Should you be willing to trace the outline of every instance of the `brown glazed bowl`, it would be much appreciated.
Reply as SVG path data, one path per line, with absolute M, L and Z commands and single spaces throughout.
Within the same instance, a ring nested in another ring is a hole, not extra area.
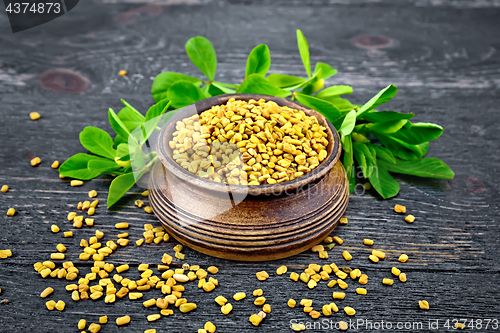
M 335 228 L 346 209 L 348 201 L 348 183 L 344 169 L 339 160 L 341 149 L 338 135 L 334 127 L 320 114 L 299 104 L 277 97 L 253 94 L 227 94 L 209 98 L 182 109 L 173 116 L 162 129 L 158 138 L 157 149 L 159 160 L 152 169 L 149 182 L 150 194 L 150 202 L 154 212 L 167 231 L 182 244 L 209 255 L 233 260 L 256 261 L 279 259 L 297 254 L 319 243 Z M 270 185 L 247 186 L 218 183 L 198 177 L 179 166 L 172 158 L 172 151 L 168 144 L 175 129 L 176 122 L 209 109 L 213 106 L 225 104 L 231 98 L 249 101 L 250 99 L 272 101 L 280 105 L 303 111 L 310 116 L 315 116 L 326 129 L 328 138 L 327 157 L 316 169 L 294 180 Z

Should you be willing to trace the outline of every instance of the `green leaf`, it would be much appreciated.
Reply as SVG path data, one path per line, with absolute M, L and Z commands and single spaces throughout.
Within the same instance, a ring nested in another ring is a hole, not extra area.
M 352 110 L 345 117 L 340 128 L 339 132 L 343 134 L 344 135 L 349 135 L 353 131 L 356 121 L 356 111 Z
M 115 204 L 118 200 L 122 198 L 127 192 L 136 182 L 135 178 L 134 173 L 130 173 L 124 174 L 117 177 L 112 181 L 109 188 L 109 192 L 107 200 L 107 206 L 108 208 Z
M 353 194 L 355 187 L 355 173 L 353 161 L 354 158 L 353 155 L 352 143 L 350 135 L 343 137 L 343 143 L 344 147 L 348 146 L 352 148 L 348 151 L 344 150 L 343 164 L 346 171 L 349 184 L 349 192 Z
M 323 97 L 319 99 L 321 99 L 327 101 L 336 107 L 339 111 L 347 113 L 352 110 L 354 109 L 354 105 L 348 100 L 344 98 L 342 98 L 338 96 L 329 96 L 327 97 Z M 313 97 L 319 98 L 316 94 L 316 96 Z
M 435 158 L 424 158 L 411 161 L 405 161 L 397 159 L 395 164 L 388 163 L 384 163 L 384 166 L 391 172 L 403 174 L 429 178 L 452 179 L 455 174 L 444 162 L 439 159 Z
M 351 135 L 345 135 L 342 133 L 341 132 L 341 137 L 342 147 L 345 152 L 352 152 L 352 140 Z
M 405 142 L 397 138 L 376 132 L 372 132 L 373 136 L 374 136 L 386 147 L 393 153 L 393 155 L 405 160 L 414 160 L 423 157 L 427 153 L 428 147 L 428 142 L 418 145 L 412 145 Z
M 145 121 L 149 121 L 164 114 L 166 111 L 166 107 L 167 109 L 170 104 L 170 100 L 168 99 L 163 99 L 149 108 L 148 112 L 147 110 Z
M 302 61 L 306 70 L 306 72 L 309 78 L 311 77 L 311 70 L 310 61 L 309 48 L 308 43 L 301 30 L 297 30 L 296 33 L 298 46 Z
M 122 103 L 126 105 L 118 114 L 118 118 L 122 121 L 129 131 L 131 131 L 138 127 L 143 123 L 145 119 L 143 115 L 140 113 L 128 103 L 122 99 Z
M 370 175 L 369 180 L 373 188 L 385 199 L 387 199 L 395 196 L 399 193 L 400 187 L 399 183 L 391 176 L 384 164 L 380 163 L 377 163 L 377 167 L 375 171 Z
M 192 83 L 198 86 L 200 86 L 202 82 L 200 79 L 190 76 L 178 73 L 172 72 L 163 72 L 156 76 L 153 83 L 151 90 L 152 95 L 156 102 L 158 102 L 166 98 L 168 89 L 175 83 L 179 81 L 187 81 Z
M 122 168 L 114 161 L 100 159 L 102 160 L 90 160 L 88 163 L 87 168 L 91 171 L 101 174 L 106 173 L 111 173 L 120 169 Z
M 211 82 L 217 85 L 219 87 L 223 87 L 230 88 L 235 90 L 240 86 L 237 84 L 226 83 L 222 82 L 214 81 L 215 82 Z
M 281 97 L 286 97 L 290 95 L 290 92 L 284 90 L 277 87 L 272 84 L 262 76 L 259 74 L 252 74 L 246 78 L 242 83 L 240 87 L 238 88 L 237 93 L 249 93 L 269 95 Z
M 216 96 L 226 94 L 230 94 L 235 93 L 235 90 L 221 85 L 215 82 L 212 82 L 208 87 L 208 93 L 212 96 Z
M 88 165 L 89 161 L 94 160 L 108 161 L 108 159 L 102 158 L 97 156 L 80 153 L 75 155 L 74 155 L 64 162 L 59 168 L 59 172 L 62 176 L 67 177 L 74 178 L 82 180 L 89 180 L 95 178 L 101 174 L 98 172 L 92 171 L 88 169 Z
M 322 72 L 320 76 L 321 79 L 325 79 L 325 80 L 331 77 L 337 73 L 337 70 L 332 68 L 331 66 L 325 63 L 319 62 L 317 62 L 315 66 L 315 69 L 313 73 L 313 76 L 321 70 Z
M 119 144 L 124 143 L 128 143 L 128 138 L 123 138 L 122 136 L 118 135 L 116 135 L 114 141 L 114 146 L 115 150 L 119 145 Z
M 409 120 L 403 119 L 401 120 L 396 120 L 383 122 L 373 123 L 367 125 L 367 129 L 384 134 L 389 134 L 394 133 L 400 130 L 408 121 Z
M 345 94 L 350 94 L 353 92 L 353 88 L 349 86 L 343 85 L 334 85 L 336 86 L 331 86 L 325 89 L 324 89 L 316 94 L 315 97 L 322 99 L 326 97 L 330 97 L 337 96 Z
M 327 119 L 338 129 L 341 124 L 341 118 L 345 115 L 330 103 L 326 101 L 310 96 L 300 93 L 296 93 L 296 97 L 299 102 L 304 105 L 319 112 Z
M 175 111 L 171 111 L 167 112 L 163 118 L 162 126 L 166 124 L 170 119 L 171 118 L 179 111 L 177 110 L 173 110 Z
M 354 154 L 362 170 L 364 177 L 367 178 L 372 174 L 377 163 L 375 154 L 375 150 L 370 150 L 367 145 L 363 143 L 359 143 L 355 142 L 353 145 Z
M 120 160 L 124 160 L 123 157 L 125 157 L 129 156 L 130 152 L 129 150 L 129 146 L 127 143 L 123 143 L 119 145 L 117 149 L 117 157 L 121 158 L 120 159 Z M 130 159 L 129 157 L 128 159 Z
M 155 117 L 149 120 L 143 124 L 142 128 L 142 132 L 143 136 L 139 141 L 141 145 L 145 143 L 149 138 L 156 128 L 161 119 L 161 116 L 166 112 L 169 107 L 171 103 L 171 101 L 164 100 L 160 102 L 159 102 L 157 107 L 156 107 L 154 112 L 155 114 L 163 107 L 162 111 Z
M 110 108 L 108 111 L 108 116 L 109 122 L 115 132 L 119 135 L 124 138 L 128 138 L 130 134 L 130 131 L 125 125 L 118 117 L 114 111 Z
M 268 46 L 264 44 L 260 44 L 253 49 L 249 55 L 247 60 L 245 78 L 252 74 L 256 73 L 265 76 L 270 68 L 271 63 L 271 59 L 269 50 Z
M 210 81 L 213 81 L 215 76 L 217 65 L 217 58 L 216 53 L 211 42 L 206 38 L 201 36 L 197 36 L 192 38 L 188 40 L 185 47 L 188 55 L 190 59 Z
M 286 89 L 290 89 L 291 87 L 298 86 L 308 80 L 306 79 L 301 77 L 279 74 L 272 74 L 267 77 L 268 81 L 275 86 L 279 88 Z
M 390 150 L 380 145 L 376 144 L 368 144 L 369 147 L 375 150 L 377 158 L 391 163 L 394 164 L 396 163 L 396 159 Z
M 410 126 L 406 126 L 394 134 L 393 137 L 394 137 L 410 144 L 419 144 L 434 140 L 441 136 L 443 129 L 442 127 L 436 124 L 428 123 L 414 123 Z
M 98 128 L 89 126 L 84 128 L 84 129 L 79 136 L 82 146 L 91 152 L 97 155 L 111 159 L 112 159 L 116 156 L 116 152 L 113 146 L 113 141 L 110 135 L 106 132 Z
M 397 91 L 397 87 L 393 85 L 389 85 L 374 96 L 357 111 L 357 116 L 359 117 L 364 113 L 375 108 L 380 105 L 384 104 L 390 100 L 396 95 Z
M 356 143 L 353 143 L 353 150 L 355 158 L 357 163 L 361 169 L 364 177 L 368 179 L 369 173 L 369 171 L 366 157 L 363 152 L 362 150 L 357 147 L 356 148 Z
M 194 103 L 198 101 L 206 98 L 201 89 L 192 83 L 187 81 L 179 81 L 170 87 L 167 94 L 167 98 L 171 100 L 173 108 L 181 108 Z
M 366 120 L 366 121 L 374 123 L 381 122 L 393 121 L 406 119 L 410 119 L 414 117 L 414 113 L 401 113 L 393 111 L 374 111 L 372 112 L 368 112 L 364 113 L 360 119 Z

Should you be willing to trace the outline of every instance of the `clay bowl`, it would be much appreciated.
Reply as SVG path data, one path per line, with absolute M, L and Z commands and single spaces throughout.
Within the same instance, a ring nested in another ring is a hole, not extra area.
M 277 97 L 252 94 L 227 94 L 202 100 L 177 112 L 162 129 L 158 138 L 157 149 L 159 160 L 152 168 L 149 183 L 150 202 L 154 212 L 166 230 L 181 243 L 198 251 L 213 256 L 232 260 L 253 261 L 273 260 L 295 255 L 319 243 L 335 228 L 346 209 L 348 201 L 348 183 L 344 169 L 339 159 L 341 148 L 338 135 L 333 126 L 320 114 L 299 104 Z M 273 101 L 280 105 L 304 111 L 307 115 L 314 115 L 327 130 L 329 144 L 327 148 L 328 156 L 318 167 L 309 173 L 292 181 L 268 185 L 253 186 L 233 185 L 218 183 L 198 177 L 179 166 L 172 158 L 172 151 L 168 144 L 174 131 L 176 122 L 195 114 L 199 114 L 215 105 L 225 104 L 231 98 L 246 100 L 263 98 L 268 101 Z

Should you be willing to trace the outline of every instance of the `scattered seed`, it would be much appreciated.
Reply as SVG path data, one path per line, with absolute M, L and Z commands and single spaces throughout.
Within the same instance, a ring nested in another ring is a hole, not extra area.
M 247 295 L 243 292 L 239 292 L 235 294 L 234 293 L 233 298 L 237 301 L 239 301 L 245 298 L 246 296 Z
M 403 263 L 404 263 L 408 260 L 408 256 L 405 254 L 401 254 L 401 255 L 398 260 L 399 261 Z
M 261 271 L 256 273 L 256 276 L 259 281 L 264 281 L 268 279 L 269 278 L 269 274 L 265 271 Z
M 153 212 L 152 208 L 150 206 L 146 206 L 145 208 L 144 206 L 144 211 L 149 214 L 152 214 Z
M 54 289 L 50 287 L 48 287 L 44 290 L 43 290 L 40 296 L 42 297 L 40 298 L 45 298 L 49 295 L 54 292 Z
M 30 115 L 31 120 L 37 120 L 41 117 L 39 113 L 37 112 L 32 112 L 28 115 Z
M 339 223 L 342 224 L 348 224 L 348 219 L 344 217 L 342 217 L 341 219 L 340 217 Z
M 374 243 L 374 241 L 370 239 L 364 239 L 363 241 L 364 245 L 372 246 Z
M 352 256 L 348 251 L 344 251 L 343 254 L 344 259 L 347 261 L 348 261 L 352 260 Z
M 383 284 L 388 285 L 393 285 L 394 281 L 392 279 L 384 278 L 383 280 Z
M 394 267 L 392 267 L 391 271 L 393 275 L 398 276 L 402 273 L 401 272 L 398 268 Z
M 115 228 L 118 229 L 124 229 L 129 228 L 129 224 L 127 223 L 121 222 L 123 223 L 119 223 L 115 224 Z
M 7 216 L 14 216 L 16 212 L 14 208 L 9 208 L 7 212 Z
M 296 305 L 296 301 L 293 299 L 289 299 L 287 303 L 287 304 L 290 308 L 294 308 Z
M 218 269 L 218 268 L 214 266 L 211 266 L 207 268 L 207 271 L 211 273 L 212 274 L 217 274 L 219 270 Z
M 127 71 L 125 70 L 120 70 L 118 74 L 121 76 L 126 76 L 127 75 Z
M 405 273 L 401 273 L 399 276 L 399 280 L 402 282 L 406 282 L 407 280 L 406 274 Z
M 364 288 L 358 288 L 357 287 L 356 292 L 361 295 L 365 295 L 367 294 L 367 290 Z
M 183 313 L 187 313 L 196 309 L 197 307 L 198 306 L 194 303 L 186 303 L 181 305 L 180 304 L 179 310 Z
M 343 241 L 340 237 L 336 236 L 334 238 L 333 236 L 333 241 L 338 244 L 341 245 L 343 244 Z
M 70 185 L 74 187 L 75 187 L 83 185 L 83 181 L 79 180 L 71 180 Z
M 226 304 L 221 307 L 221 312 L 225 315 L 229 314 L 232 311 L 233 307 L 230 302 Z
M 120 326 L 130 323 L 130 316 L 125 316 L 121 317 L 119 317 L 116 319 L 116 323 L 119 327 Z
M 413 223 L 415 219 L 416 218 L 412 215 L 409 215 L 405 217 L 405 221 L 409 223 Z
M 429 308 L 429 303 L 427 301 L 423 300 L 419 301 L 418 301 L 420 309 L 427 310 L 429 310 L 430 306 Z
M 397 205 L 399 204 L 395 205 L 394 210 L 397 213 L 401 214 L 405 214 L 406 212 L 406 207 L 401 205 Z
M 378 258 L 383 260 L 384 258 L 385 260 L 385 253 L 381 251 L 377 250 L 372 250 L 372 255 L 376 256 Z
M 1 192 L 5 193 L 5 191 L 6 193 L 9 189 L 8 185 L 3 185 L 1 189 Z

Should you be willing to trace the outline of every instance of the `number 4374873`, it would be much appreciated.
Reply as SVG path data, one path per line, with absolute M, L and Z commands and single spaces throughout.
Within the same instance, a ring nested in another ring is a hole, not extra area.
M 36 14 L 51 13 L 56 13 L 56 14 L 61 12 L 61 3 L 54 3 L 50 2 L 44 3 L 25 3 L 19 2 L 21 3 L 9 3 L 6 8 L 6 12 L 11 13 L 17 14 L 22 13 L 32 13 Z

